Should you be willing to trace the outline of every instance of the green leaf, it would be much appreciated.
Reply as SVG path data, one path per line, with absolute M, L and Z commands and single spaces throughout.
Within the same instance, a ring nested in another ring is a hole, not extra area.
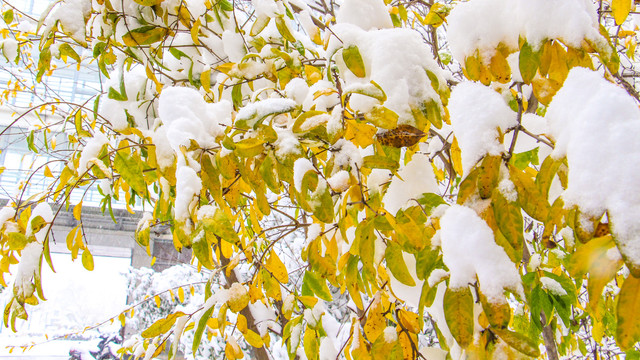
M 205 220 L 205 230 L 211 231 L 224 240 L 231 243 L 236 244 L 241 241 L 230 220 L 227 216 L 225 212 L 217 208 L 213 219 L 209 219 Z
M 251 29 L 250 30 L 250 36 L 255 36 L 259 34 L 269 23 L 271 18 L 267 15 L 263 14 L 260 14 L 256 19 L 252 25 Z
M 133 0 L 137 3 L 144 6 L 150 6 L 157 5 L 161 4 L 164 0 Z
M 235 143 L 235 153 L 241 157 L 247 158 L 254 157 L 262 153 L 265 149 L 264 145 L 265 141 L 257 137 L 253 137 L 239 141 L 239 142 Z
M 364 157 L 363 162 L 363 167 L 373 169 L 387 169 L 392 171 L 396 171 L 399 167 L 399 163 L 396 161 L 386 156 L 380 155 L 370 155 Z
M 74 49 L 67 43 L 63 43 L 59 48 L 59 51 L 61 55 L 65 55 L 71 58 L 77 62 L 79 63 L 81 62 L 81 58 L 80 57 Z
M 13 9 L 8 9 L 10 10 L 5 11 L 2 16 L 3 16 L 3 19 L 7 25 L 13 22 L 14 16 Z
M 513 165 L 518 169 L 523 170 L 531 164 L 534 165 L 538 165 L 539 163 L 538 154 L 539 146 L 531 150 L 513 155 L 512 160 Z
M 135 192 L 141 196 L 147 195 L 147 187 L 143 175 L 140 159 L 121 151 L 115 154 L 113 166 L 125 181 Z
M 511 312 L 509 304 L 506 302 L 491 302 L 487 299 L 485 295 L 479 292 L 479 296 L 482 307 L 488 320 L 492 327 L 501 329 L 505 329 L 508 327 L 511 317 Z
M 538 187 L 543 195 L 548 196 L 549 190 L 553 180 L 562 162 L 554 159 L 549 155 L 543 162 L 538 173 L 536 177 L 535 182 Z
M 353 45 L 343 49 L 342 54 L 343 59 L 348 69 L 356 76 L 361 78 L 366 76 L 365 66 L 361 54 L 356 46 Z
M 502 160 L 501 156 L 486 156 L 483 160 L 479 168 L 477 182 L 479 195 L 483 200 L 491 197 L 493 191 L 499 181 L 501 164 Z
M 507 200 L 498 189 L 495 189 L 492 198 L 492 206 L 495 219 L 499 229 L 513 249 L 515 249 L 517 254 L 521 254 L 524 241 L 524 236 L 523 231 L 524 227 L 522 214 L 519 206 Z
M 446 203 L 443 198 L 439 195 L 434 193 L 423 193 L 417 200 L 423 207 L 426 213 L 429 214 L 437 207 Z
M 354 93 L 374 98 L 378 100 L 383 103 L 388 99 L 383 89 L 375 81 L 371 81 L 368 83 L 360 84 L 360 83 L 348 86 L 350 87 L 345 92 L 345 94 L 349 94 Z
M 303 284 L 307 286 L 312 292 L 320 298 L 324 300 L 329 302 L 333 300 L 331 293 L 328 287 L 324 278 L 322 278 L 312 271 L 306 271 L 303 280 Z
M 473 297 L 468 287 L 455 289 L 447 288 L 445 292 L 443 302 L 445 319 L 452 335 L 456 341 L 463 349 L 470 345 L 473 341 L 474 323 L 473 309 L 474 305 Z
M 85 269 L 90 270 L 88 271 L 93 271 L 94 267 L 94 262 L 92 254 L 90 253 L 88 249 L 85 249 L 82 254 L 82 263 Z
M 210 318 L 216 306 L 211 306 L 202 315 L 199 320 L 194 334 L 192 346 L 192 354 L 196 354 L 199 347 L 200 347 L 201 343 L 202 336 L 206 327 L 207 322 Z
M 403 257 L 403 252 L 401 248 L 397 243 L 393 241 L 389 241 L 386 248 L 385 253 L 385 257 L 387 266 L 395 278 L 402 283 L 408 286 L 414 286 L 416 285 L 415 281 L 409 271 Z
M 595 309 L 601 297 L 604 286 L 611 281 L 622 265 L 622 260 L 612 261 L 608 255 L 610 249 L 616 248 L 611 235 L 593 239 L 578 248 L 571 256 L 567 264 L 568 272 L 575 278 L 581 278 L 585 273 L 589 272 L 589 278 L 587 288 L 589 296 L 589 306 Z
M 396 128 L 399 117 L 395 112 L 385 107 L 381 106 L 375 106 L 372 110 L 364 114 L 364 117 L 366 121 L 380 128 L 385 129 L 392 129 Z
M 152 325 L 141 333 L 142 338 L 152 338 L 165 333 L 169 331 L 173 326 L 178 317 L 185 315 L 183 312 L 179 311 L 178 312 L 170 314 L 166 317 L 158 320 L 152 324 Z
M 38 232 L 44 228 L 47 224 L 43 217 L 38 215 L 31 220 L 31 229 L 33 234 L 37 233 Z
M 303 339 L 304 350 L 306 356 L 308 360 L 313 360 L 318 358 L 319 350 L 319 346 L 316 331 L 307 326 L 305 332 Z
M 12 232 L 8 234 L 8 244 L 10 249 L 13 250 L 21 250 L 25 248 L 29 241 L 25 235 L 19 232 Z
M 311 131 L 315 128 L 319 126 L 323 126 L 326 122 L 328 114 L 327 112 L 314 110 L 310 110 L 302 113 L 296 120 L 292 128 L 292 131 L 297 134 L 302 134 Z M 310 122 L 310 124 L 305 124 L 311 119 L 315 120 Z M 319 118 L 321 120 L 315 122 Z
M 528 356 L 536 358 L 540 356 L 540 352 L 538 348 L 538 344 L 536 342 L 522 334 L 505 329 L 492 328 L 491 330 L 503 340 L 511 347 Z
M 525 83 L 529 84 L 535 76 L 540 65 L 540 52 L 534 52 L 532 47 L 529 43 L 525 42 L 520 50 L 519 57 L 519 67 L 522 78 Z
M 167 37 L 168 31 L 166 28 L 158 27 L 151 25 L 138 28 L 132 30 L 123 35 L 123 41 L 126 46 L 132 47 L 136 47 L 142 45 L 149 45 L 163 40 Z
M 285 39 L 290 42 L 296 42 L 295 38 L 291 32 L 283 16 L 279 16 L 275 18 L 276 27 L 278 31 L 282 36 Z
M 127 101 L 128 99 L 126 93 L 121 94 L 121 93 L 116 90 L 112 87 L 109 87 L 108 96 L 109 99 L 111 99 L 119 101 Z
M 549 217 L 550 207 L 547 196 L 543 194 L 529 175 L 519 170 L 510 164 L 509 168 L 510 178 L 516 188 L 518 195 L 518 202 L 524 211 L 535 219 L 542 222 L 546 222 Z

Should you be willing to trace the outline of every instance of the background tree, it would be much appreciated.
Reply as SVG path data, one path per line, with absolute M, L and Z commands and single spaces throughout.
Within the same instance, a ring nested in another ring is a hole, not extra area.
M 46 192 L 27 198 L 20 195 L 2 211 L 1 272 L 15 269 L 14 296 L 3 313 L 6 327 L 27 316 L 25 306 L 43 300 L 39 275 L 43 260 L 52 266 L 49 255 L 50 229 L 59 211 L 70 207 L 70 194 L 96 182 L 105 196 L 101 207 L 108 212 L 114 199 L 152 209 L 140 223 L 135 240 L 147 248 L 152 227 L 169 224 L 176 249 L 192 248 L 197 267 L 211 271 L 201 303 L 187 311 L 175 311 L 157 320 L 122 350 L 147 358 L 167 349 L 174 356 L 183 333 L 189 333 L 193 353 L 212 336 L 224 339 L 226 357 L 328 359 L 460 357 L 497 358 L 621 355 L 638 356 L 635 346 L 640 337 L 640 320 L 633 314 L 640 295 L 640 224 L 634 219 L 640 204 L 637 182 L 640 170 L 640 114 L 637 91 L 626 79 L 632 75 L 636 37 L 631 0 L 591 1 L 473 0 L 468 2 L 355 0 L 335 1 L 268 0 L 238 1 L 216 0 L 70 0 L 54 2 L 39 20 L 29 18 L 5 0 L 2 50 L 16 75 L 3 97 L 27 90 L 60 67 L 95 63 L 104 78 L 104 91 L 91 102 L 76 105 L 51 95 L 28 112 L 51 115 L 30 126 L 29 145 L 36 152 L 56 152 L 62 168 L 54 173 L 48 163 L 36 169 L 52 180 Z M 89 268 L 94 266 L 80 226 L 66 239 L 69 250 Z M 62 152 L 51 134 L 60 132 L 67 138 Z M 81 222 L 82 202 L 72 210 Z

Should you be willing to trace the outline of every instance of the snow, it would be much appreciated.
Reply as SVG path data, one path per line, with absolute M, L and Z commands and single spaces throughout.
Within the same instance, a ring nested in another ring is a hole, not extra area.
M 427 280 L 428 284 L 432 288 L 449 275 L 449 272 L 443 269 L 434 269 L 429 276 Z
M 4 55 L 10 63 L 11 62 L 12 62 L 17 58 L 18 54 L 18 43 L 15 39 L 9 38 L 5 39 L 0 41 L 0 48 L 1 48 Z
M 351 141 L 344 139 L 340 139 L 330 148 L 334 161 L 334 166 L 341 169 L 347 169 L 351 168 L 352 173 L 357 174 L 357 169 L 361 168 L 363 164 L 363 159 L 359 149 Z
M 451 94 L 449 109 L 452 127 L 461 151 L 463 172 L 467 174 L 472 167 L 486 154 L 495 155 L 500 155 L 505 149 L 498 139 L 499 133 L 498 128 L 502 134 L 509 128 L 517 125 L 516 114 L 508 106 L 500 94 L 478 83 L 470 82 L 463 82 L 455 87 Z
M 511 49 L 517 49 L 519 37 L 525 39 L 536 48 L 541 42 L 547 39 L 560 39 L 567 45 L 580 48 L 584 38 L 598 43 L 604 41 L 598 31 L 599 26 L 595 8 L 592 1 L 578 0 L 473 0 L 457 4 L 446 19 L 449 24 L 447 35 L 452 54 L 457 61 L 463 63 L 466 57 L 474 54 L 477 48 L 484 60 L 489 60 L 500 42 Z
M 231 62 L 237 63 L 241 61 L 244 56 L 246 52 L 244 45 L 244 41 L 242 35 L 233 31 L 225 30 L 222 35 L 222 41 L 224 45 L 224 50 L 228 57 Z
M 294 176 L 294 184 L 295 188 L 298 192 L 302 191 L 302 182 L 304 177 L 307 172 L 311 171 L 315 173 L 316 171 L 312 164 L 308 159 L 304 158 L 300 158 L 295 161 L 293 170 Z
M 622 89 L 605 80 L 600 74 L 581 68 L 573 68 L 563 86 L 553 99 L 546 114 L 550 134 L 555 140 L 556 147 L 551 156 L 558 158 L 566 156 L 569 168 L 568 185 L 562 196 L 567 207 L 578 205 L 584 214 L 598 218 L 607 210 L 613 233 L 616 238 L 620 251 L 634 266 L 640 266 L 640 224 L 634 215 L 640 213 L 640 194 L 637 190 L 637 180 L 640 176 L 640 144 L 637 140 L 640 136 L 640 112 L 634 100 Z
M 490 227 L 470 208 L 458 205 L 454 205 L 449 208 L 440 220 L 441 230 L 441 244 L 443 255 L 443 260 L 450 272 L 449 287 L 453 289 L 466 287 L 478 280 L 481 292 L 492 302 L 505 302 L 503 291 L 507 289 L 519 294 L 523 294 L 522 286 L 519 273 L 515 265 L 509 258 L 502 247 L 495 243 L 493 233 Z
M 440 106 L 441 102 L 440 97 L 433 87 L 425 70 L 432 72 L 438 80 L 437 88 L 443 91 L 446 87 L 446 79 L 443 72 L 436 63 L 428 46 L 424 42 L 419 33 L 412 30 L 398 28 L 366 31 L 354 25 L 342 23 L 334 26 L 333 30 L 342 41 L 332 38 L 327 50 L 327 54 L 332 54 L 342 47 L 356 46 L 361 54 L 367 75 L 363 78 L 358 78 L 348 70 L 340 53 L 333 56 L 347 88 L 353 84 L 361 84 L 373 81 L 382 87 L 387 96 L 384 106 L 398 114 L 399 118 L 398 123 L 414 125 L 415 121 L 411 109 L 433 100 Z M 358 94 L 352 94 L 349 104 L 354 111 L 365 113 L 371 110 L 379 101 L 373 98 Z
M 40 271 L 40 262 L 43 250 L 43 245 L 37 242 L 29 242 L 22 251 L 20 261 L 14 283 L 14 292 L 18 298 L 22 298 L 22 299 L 30 297 L 34 293 L 35 288 L 32 282 L 34 277 L 38 276 Z
M 547 277 L 544 276 L 540 278 L 541 285 L 542 283 L 542 288 L 547 290 L 554 295 L 561 296 L 567 295 L 566 291 L 559 282 L 554 279 Z
M 195 171 L 191 167 L 183 166 L 177 169 L 176 174 L 176 185 L 175 210 L 175 219 L 179 221 L 186 221 L 190 216 L 190 205 L 195 197 L 199 195 L 202 188 L 202 184 L 201 180 Z
M 271 114 L 277 114 L 292 111 L 297 105 L 294 100 L 282 98 L 270 98 L 245 105 L 238 113 L 236 117 L 236 121 L 241 120 L 248 120 L 253 119 L 260 120 Z
M 339 192 L 345 191 L 349 188 L 349 184 L 350 176 L 348 172 L 344 170 L 340 170 L 329 178 L 327 181 L 329 185 L 334 191 Z
M 387 211 L 394 215 L 400 210 L 408 206 L 417 205 L 414 201 L 413 205 L 411 201 L 418 198 L 424 193 L 438 193 L 438 188 L 433 169 L 427 156 L 422 154 L 415 154 L 410 162 L 398 170 L 398 176 L 393 177 L 385 195 L 383 198 L 383 202 Z
M 319 360 L 334 360 L 338 358 L 338 352 L 336 348 L 332 339 L 328 337 L 323 337 L 320 343 L 319 352 Z
M 387 326 L 383 331 L 384 338 L 385 342 L 390 344 L 396 342 L 398 338 L 398 335 L 395 327 L 393 326 Z
M 199 92 L 192 88 L 180 87 L 168 87 L 163 90 L 159 98 L 158 113 L 166 129 L 166 137 L 176 154 L 181 154 L 180 146 L 189 147 L 191 140 L 195 140 L 202 148 L 210 148 L 216 145 L 215 139 L 224 134 L 224 127 L 231 123 L 232 104 L 228 101 L 224 100 L 214 103 L 206 103 Z M 163 150 L 163 159 L 168 156 Z M 164 160 L 173 162 L 172 158 Z
M 82 151 L 77 169 L 79 175 L 83 175 L 87 171 L 90 166 L 89 162 L 93 160 L 98 160 L 97 157 L 105 144 L 108 144 L 108 140 L 104 133 L 99 131 L 95 131 L 93 137 L 88 140 Z
M 88 17 L 91 11 L 91 0 L 67 0 L 60 3 L 47 18 L 46 22 L 46 26 L 42 32 L 43 34 L 47 34 L 55 25 L 58 20 L 62 27 L 63 31 L 69 35 L 75 40 L 81 43 L 85 43 L 85 26 L 84 19 Z
M 510 180 L 506 178 L 502 180 L 501 180 L 498 185 L 498 189 L 500 192 L 508 201 L 513 202 L 517 201 L 517 190 L 516 192 L 515 184 Z
M 31 214 L 29 220 L 25 234 L 28 237 L 35 234 L 36 241 L 43 245 L 45 237 L 49 231 L 49 229 L 54 218 L 53 213 L 49 204 L 45 203 L 40 203 L 33 209 Z M 40 229 L 37 233 L 33 234 L 31 224 L 32 226 L 32 220 L 36 218 L 37 216 L 41 216 L 47 225 Z
M 378 29 L 383 28 L 392 28 L 393 26 L 390 16 L 385 4 L 382 0 L 345 0 L 340 7 L 336 15 L 336 19 L 338 23 L 346 23 L 355 25 L 364 30 Z
M 14 217 L 16 213 L 15 209 L 9 206 L 4 206 L 0 211 L 0 230 L 4 226 L 6 222 Z

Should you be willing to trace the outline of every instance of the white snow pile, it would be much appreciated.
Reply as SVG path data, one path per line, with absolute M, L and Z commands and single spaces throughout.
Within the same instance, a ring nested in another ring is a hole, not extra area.
M 494 240 L 494 235 L 490 227 L 470 208 L 458 205 L 454 205 L 447 210 L 440 221 L 441 244 L 443 255 L 443 260 L 450 272 L 449 287 L 453 289 L 466 287 L 478 280 L 481 292 L 486 296 L 489 301 L 494 303 L 506 301 L 503 293 L 505 288 L 518 294 L 524 294 L 519 273 L 515 265 L 509 258 L 502 247 L 496 244 Z
M 45 27 L 42 32 L 43 34 L 47 34 L 55 25 L 58 21 L 61 24 L 63 31 L 81 44 L 86 43 L 86 31 L 84 19 L 89 17 L 91 10 L 91 0 L 65 0 L 64 2 L 60 2 L 47 18 Z M 47 14 L 45 11 L 42 16 Z
M 159 98 L 158 110 L 161 121 L 166 128 L 167 140 L 176 153 L 180 155 L 180 146 L 189 147 L 190 140 L 194 140 L 202 147 L 212 147 L 216 144 L 215 138 L 224 134 L 224 126 L 229 125 L 231 121 L 232 104 L 228 101 L 224 100 L 214 103 L 207 103 L 199 92 L 192 88 L 180 87 L 170 87 L 164 89 Z
M 468 2 L 461 2 L 453 9 L 447 19 L 449 26 L 447 34 L 452 54 L 457 61 L 463 62 L 466 57 L 474 54 L 477 49 L 485 60 L 489 60 L 493 55 L 498 44 L 502 43 L 512 49 L 518 49 L 518 41 L 521 36 L 535 47 L 542 41 L 546 39 L 559 39 L 569 46 L 580 47 L 584 38 L 598 43 L 604 40 L 598 32 L 598 21 L 593 1 L 576 0 L 472 0 Z
M 347 23 L 355 25 L 365 30 L 388 28 L 393 28 L 393 24 L 384 2 L 381 0 L 344 0 L 336 15 L 336 19 L 338 23 Z
M 96 130 L 92 138 L 88 140 L 81 153 L 81 155 L 77 169 L 78 174 L 82 175 L 89 169 L 91 160 L 92 161 L 98 160 L 97 157 L 105 144 L 108 144 L 108 140 L 104 133 Z
M 449 105 L 451 124 L 461 150 L 463 172 L 466 174 L 484 155 L 499 155 L 506 149 L 498 140 L 499 133 L 498 128 L 504 134 L 508 128 L 517 125 L 516 114 L 508 106 L 501 95 L 487 87 L 475 82 L 465 82 L 456 86 L 452 92 Z
M 194 198 L 199 195 L 202 188 L 202 182 L 200 178 L 192 168 L 185 166 L 180 166 L 176 172 L 176 193 L 174 209 L 175 215 L 175 219 L 179 221 L 185 221 L 190 217 L 191 209 L 195 205 Z
M 432 100 L 441 105 L 440 96 L 434 89 L 425 69 L 434 74 L 438 81 L 435 87 L 444 92 L 446 87 L 446 77 L 434 60 L 432 52 L 422 39 L 419 33 L 408 29 L 373 29 L 369 30 L 370 26 L 360 27 L 353 25 L 354 21 L 350 21 L 339 23 L 331 29 L 342 41 L 332 38 L 326 54 L 332 54 L 340 48 L 357 47 L 362 58 L 366 74 L 365 78 L 360 78 L 350 72 L 347 67 L 340 52 L 333 55 L 347 88 L 353 85 L 361 86 L 373 81 L 382 87 L 387 96 L 384 106 L 398 114 L 400 124 L 414 124 L 411 107 L 417 107 L 424 103 Z M 381 103 L 374 98 L 358 94 L 353 94 L 349 103 L 353 110 L 365 113 Z
M 398 176 L 393 177 L 386 193 L 383 198 L 383 202 L 387 211 L 395 216 L 399 210 L 408 206 L 417 205 L 417 202 L 411 203 L 412 200 L 418 198 L 424 193 L 438 193 L 438 187 L 432 167 L 427 156 L 420 154 L 415 154 L 410 162 L 398 170 Z
M 583 68 L 573 68 L 569 74 L 562 89 L 556 94 L 546 114 L 550 133 L 556 141 L 555 151 L 551 155 L 557 158 L 567 157 L 569 170 L 568 187 L 563 195 L 566 206 L 578 205 L 583 212 L 591 216 L 600 217 L 606 209 L 621 252 L 634 266 L 640 266 L 640 224 L 637 220 L 637 215 L 640 211 L 640 193 L 637 188 L 640 174 L 640 110 L 632 98 L 622 89 L 607 81 L 599 74 Z

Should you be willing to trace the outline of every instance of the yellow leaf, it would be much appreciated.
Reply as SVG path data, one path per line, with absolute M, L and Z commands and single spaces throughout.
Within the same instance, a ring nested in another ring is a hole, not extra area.
M 625 21 L 631 9 L 632 4 L 634 0 L 612 0 L 611 5 L 613 16 L 617 25 L 622 25 Z
M 53 176 L 51 171 L 49 167 L 45 165 L 44 172 L 44 176 L 47 177 L 52 178 Z M 4 169 L 0 169 L 0 173 L 2 173 L 2 170 Z
M 370 307 L 368 313 L 366 322 L 364 328 L 364 332 L 367 338 L 370 342 L 374 342 L 383 332 L 386 326 L 386 320 L 384 319 L 383 312 L 382 303 L 378 297 L 374 301 Z
M 452 142 L 450 152 L 451 150 L 451 160 L 454 171 L 460 176 L 464 175 L 463 174 L 461 155 L 461 150 L 456 139 L 455 136 Z
M 444 304 L 444 313 L 446 322 L 454 338 L 463 349 L 471 344 L 473 340 L 474 324 L 473 310 L 474 306 L 473 297 L 468 287 L 453 289 L 448 288 L 445 292 L 443 304 Z
M 251 330 L 247 330 L 245 334 L 244 333 L 244 338 L 248 344 L 255 348 L 260 348 L 264 346 L 263 340 L 257 333 Z
M 608 255 L 610 250 L 615 248 L 615 244 L 611 235 L 593 239 L 587 243 L 579 247 L 571 257 L 567 267 L 571 275 L 576 278 L 583 276 L 588 271 L 589 277 L 587 289 L 589 296 L 589 306 L 594 310 L 601 297 L 603 288 L 615 275 L 622 265 L 622 260 L 612 261 Z
M 246 317 L 244 315 L 240 314 L 238 314 L 236 325 L 237 329 L 243 334 L 245 334 L 246 333 L 248 329 Z
M 85 268 L 86 269 L 90 271 L 94 270 L 94 262 L 92 254 L 90 253 L 88 249 L 85 249 L 82 254 L 82 263 Z
M 492 57 L 491 62 L 489 66 L 489 70 L 498 82 L 502 83 L 506 83 L 510 80 L 511 76 L 511 70 L 509 65 L 504 55 L 500 51 L 496 51 L 495 55 Z
M 191 16 L 189 12 L 186 7 L 183 5 L 181 5 L 178 14 L 179 21 L 187 28 L 191 28 Z
M 358 77 L 362 78 L 366 76 L 366 73 L 363 59 L 357 47 L 355 46 L 350 46 L 343 49 L 342 54 L 343 59 L 346 65 L 351 72 Z
M 73 215 L 76 220 L 80 220 L 81 218 L 82 205 L 82 201 L 81 201 L 74 207 L 73 211 Z
M 183 298 L 185 297 L 184 290 L 181 286 L 178 290 L 178 296 L 179 302 L 183 303 L 185 299 Z
M 134 47 L 142 45 L 148 45 L 164 40 L 168 34 L 168 30 L 164 28 L 160 27 L 156 27 L 152 25 L 144 26 L 140 28 L 134 29 L 125 34 L 122 38 L 125 45 L 127 46 Z
M 249 298 L 249 294 L 247 290 L 244 286 L 239 283 L 234 283 L 229 290 L 229 298 L 227 302 L 230 310 L 236 313 L 240 311 L 245 308 L 248 304 L 250 299 Z
M 346 129 L 344 138 L 351 141 L 357 146 L 364 148 L 374 143 L 373 136 L 377 133 L 377 128 L 369 124 L 363 123 L 359 123 L 354 120 L 346 120 Z
M 393 277 L 405 285 L 410 286 L 414 286 L 416 285 L 415 281 L 409 271 L 403 257 L 403 252 L 401 248 L 397 243 L 393 241 L 389 241 L 387 247 L 385 251 L 385 259 L 387 264 L 387 268 L 390 270 Z
M 265 264 L 266 269 L 282 284 L 288 284 L 288 271 L 283 263 L 273 250 L 272 250 Z
M 201 26 L 201 21 L 199 17 L 198 17 L 191 27 L 190 32 L 191 38 L 195 45 L 200 45 L 200 42 L 198 37 L 200 28 Z
M 201 73 L 200 79 L 203 89 L 207 92 L 211 92 L 210 85 L 210 69 L 207 69 Z
M 161 304 L 161 300 L 160 296 L 156 295 L 154 298 L 155 303 L 158 308 L 160 308 Z
M 417 334 L 421 332 L 422 328 L 421 322 L 421 318 L 415 313 L 407 311 L 401 308 L 398 312 L 398 319 L 401 325 L 406 329 L 412 333 Z

